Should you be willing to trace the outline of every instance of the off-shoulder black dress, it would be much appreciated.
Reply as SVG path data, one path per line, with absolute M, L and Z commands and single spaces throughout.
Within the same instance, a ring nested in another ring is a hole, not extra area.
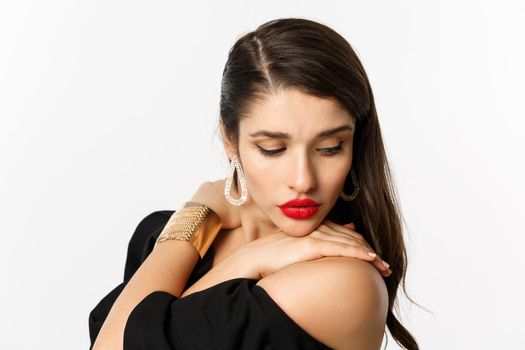
M 134 308 L 127 321 L 124 336 L 124 350 L 142 349 L 175 350 L 220 349 L 287 349 L 291 350 L 308 349 L 330 349 L 305 331 L 281 309 L 264 289 L 256 284 L 257 279 L 235 278 L 189 295 L 181 299 L 167 292 L 157 291 L 150 293 Z M 104 297 L 89 314 L 89 326 L 91 349 L 103 323 L 116 299 L 132 276 L 152 250 L 156 239 L 173 213 L 173 209 L 150 213 L 139 223 L 129 243 L 123 281 Z M 184 289 L 185 290 L 200 278 L 211 268 L 214 253 L 213 245 L 195 267 Z

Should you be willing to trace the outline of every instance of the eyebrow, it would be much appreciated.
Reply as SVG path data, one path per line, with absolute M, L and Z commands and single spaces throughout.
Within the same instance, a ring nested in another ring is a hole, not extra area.
M 265 130 L 262 130 L 249 134 L 251 137 L 264 136 L 272 138 L 276 138 L 289 139 L 291 138 L 290 134 L 281 132 L 271 131 Z M 332 135 L 338 132 L 345 130 L 353 130 L 353 128 L 349 125 L 343 125 L 338 127 L 326 130 L 318 133 L 316 137 L 322 137 Z

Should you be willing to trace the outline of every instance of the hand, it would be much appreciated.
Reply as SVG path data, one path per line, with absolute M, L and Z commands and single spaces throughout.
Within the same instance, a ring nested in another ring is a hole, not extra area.
M 372 257 L 367 253 L 372 251 L 362 236 L 354 231 L 355 227 L 353 224 L 345 225 L 339 225 L 326 220 L 311 233 L 303 237 L 293 237 L 281 231 L 247 243 L 239 248 L 221 263 L 231 268 L 243 266 L 242 276 L 250 278 L 261 279 L 287 266 L 298 262 L 314 260 L 329 256 L 342 256 L 353 257 L 371 262 L 380 272 L 385 277 L 390 275 L 391 271 L 381 263 L 382 261 L 378 256 Z
M 199 188 L 193 196 L 190 201 L 194 201 L 199 203 L 204 204 L 214 211 L 218 215 L 222 222 L 222 228 L 227 229 L 233 229 L 241 226 L 240 215 L 240 211 L 238 207 L 227 202 L 224 196 L 224 189 L 226 180 L 224 179 L 213 181 L 207 181 L 201 184 Z
M 355 232 L 356 226 L 352 223 L 343 225 L 339 225 L 329 220 L 326 220 L 323 222 L 334 230 L 341 232 L 345 237 L 350 234 L 350 238 L 354 240 L 354 244 L 363 247 L 369 251 L 375 253 L 371 247 L 365 239 L 359 233 Z M 373 263 L 383 276 L 387 277 L 393 272 L 389 269 L 389 265 L 377 255 L 373 260 L 368 260 Z

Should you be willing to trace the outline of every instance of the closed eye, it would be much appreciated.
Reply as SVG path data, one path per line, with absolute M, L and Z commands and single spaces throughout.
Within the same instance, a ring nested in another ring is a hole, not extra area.
M 335 147 L 316 149 L 321 151 L 327 156 L 331 156 L 336 154 L 342 151 L 343 149 L 342 144 L 343 146 L 344 141 L 341 141 L 338 146 Z M 285 150 L 287 148 L 284 148 L 269 150 L 263 148 L 258 145 L 255 146 L 257 146 L 257 150 L 264 156 L 275 156 Z

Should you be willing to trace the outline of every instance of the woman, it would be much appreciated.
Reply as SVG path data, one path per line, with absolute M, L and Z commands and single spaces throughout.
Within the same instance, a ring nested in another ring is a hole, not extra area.
M 398 343 L 406 349 L 418 349 L 418 344 L 392 313 L 398 286 L 406 271 L 406 256 L 401 227 L 401 219 L 392 184 L 370 85 L 360 61 L 346 40 L 328 27 L 307 19 L 289 18 L 270 21 L 240 38 L 231 49 L 223 74 L 220 107 L 220 128 L 226 153 L 231 162 L 228 179 L 204 183 L 180 210 L 154 212 L 141 221 L 130 242 L 124 282 L 107 295 L 90 314 L 90 330 L 93 349 L 235 349 L 273 348 L 278 349 L 380 349 L 386 324 Z M 391 263 L 392 270 L 380 257 Z

